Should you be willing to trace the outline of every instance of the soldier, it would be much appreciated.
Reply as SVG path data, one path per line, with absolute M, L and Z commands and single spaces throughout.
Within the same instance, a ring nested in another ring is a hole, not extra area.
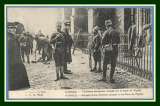
M 89 65 L 90 71 L 93 71 L 92 66 L 92 62 L 93 48 L 92 46 L 93 42 L 92 44 L 93 40 L 93 35 L 91 34 L 88 38 L 88 45 L 87 45 L 89 57 Z
M 152 40 L 152 37 L 151 30 L 152 32 L 151 28 L 151 24 L 144 24 L 143 27 L 142 31 L 139 35 L 139 37 L 137 46 L 140 48 L 146 47 L 145 46 L 150 44 Z M 147 38 L 146 39 L 146 37 L 147 37 Z
M 100 29 L 97 25 L 95 28 L 94 26 L 93 33 L 94 35 L 92 45 L 93 53 L 94 63 L 94 67 L 92 71 L 94 71 L 99 72 L 103 71 L 101 69 L 101 36 L 99 30 L 100 32 Z M 97 70 L 97 63 L 99 63 L 99 67 L 98 71 Z
M 27 74 L 26 69 L 21 59 L 20 49 L 20 45 L 17 37 L 21 35 L 22 34 L 18 34 L 18 36 L 16 36 L 17 34 L 15 33 L 16 29 L 16 27 L 10 26 L 8 24 L 8 31 L 7 36 L 8 34 L 7 38 L 8 42 L 6 43 L 8 43 L 7 47 L 8 45 L 7 51 L 8 49 L 7 53 L 9 62 L 8 60 L 8 72 L 9 78 L 8 76 L 9 80 L 9 90 L 15 90 L 25 88 L 29 88 L 30 86 L 28 79 L 28 78 Z
M 31 48 L 30 37 L 29 32 L 25 33 L 19 38 L 21 50 L 21 54 L 23 62 L 25 62 L 24 56 L 26 55 L 28 64 L 30 64 L 30 56 L 29 58 Z
M 53 53 L 52 45 L 50 43 L 48 44 L 47 53 L 47 61 L 50 61 L 52 59 Z M 46 38 L 49 39 L 49 37 Z
M 42 47 L 42 56 L 43 62 L 46 62 L 47 53 L 48 51 L 49 39 L 47 37 L 43 37 L 43 39 L 41 39 Z
M 71 23 L 67 21 L 65 22 L 64 23 L 64 29 L 65 43 L 65 52 L 64 50 L 65 58 L 64 71 L 65 74 L 72 74 L 71 70 L 68 70 L 67 67 L 67 63 L 71 63 L 72 62 L 71 49 L 71 48 L 73 44 L 73 40 L 71 36 L 69 34 L 70 24 Z
M 33 52 L 33 42 L 34 38 L 30 33 L 29 35 L 30 47 L 30 54 L 34 53 Z
M 39 52 L 40 55 L 41 53 L 43 43 L 41 42 L 41 38 L 45 37 L 46 36 L 42 33 L 41 29 L 36 36 L 35 39 L 37 43 L 36 44 L 36 48 Z
M 53 54 L 55 62 L 56 68 L 56 77 L 57 77 L 55 81 L 57 81 L 61 79 L 69 79 L 65 77 L 63 73 L 64 66 L 63 68 L 65 61 L 64 62 L 65 57 L 64 53 L 65 49 L 65 45 L 64 47 L 65 43 L 65 38 L 62 32 L 61 31 L 61 23 L 58 22 L 56 28 L 57 26 L 57 32 L 52 34 L 50 41 L 51 45 L 52 43 L 54 47 L 54 54 Z
M 51 43 L 50 45 L 49 37 L 47 35 L 45 39 L 44 38 L 43 50 L 42 55 L 44 51 L 45 56 L 44 54 L 44 58 L 46 61 L 46 63 L 52 59 L 53 53 L 53 49 Z M 48 60 L 45 59 L 46 57 L 47 59 Z
M 128 49 L 130 53 L 131 56 L 133 56 L 135 52 L 134 49 L 136 41 L 137 34 L 136 31 L 136 26 L 133 22 L 132 25 L 129 27 L 128 32 Z
M 111 64 L 110 80 L 111 83 L 114 83 L 115 82 L 113 78 L 114 73 L 115 71 L 116 63 L 118 55 L 118 44 L 120 43 L 120 39 L 119 34 L 116 30 L 112 28 L 112 21 L 110 20 L 106 20 L 105 22 L 106 30 L 103 34 L 102 41 L 102 45 L 104 52 L 103 68 L 103 76 L 101 80 L 102 81 L 106 81 L 106 77 L 107 65 L 110 64 Z

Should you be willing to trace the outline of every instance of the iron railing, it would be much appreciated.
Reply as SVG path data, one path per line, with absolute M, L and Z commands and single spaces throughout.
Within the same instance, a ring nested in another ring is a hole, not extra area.
M 121 34 L 120 38 L 119 51 L 118 57 L 117 60 L 117 67 L 118 67 L 131 73 L 139 76 L 149 80 L 152 80 L 153 68 L 153 56 L 152 41 L 144 46 L 145 47 L 136 47 L 135 45 L 134 49 L 134 53 L 133 51 L 131 52 L 128 48 L 128 36 L 124 34 Z M 81 48 L 83 52 L 84 53 L 89 54 L 89 52 L 87 48 L 85 48 L 86 46 L 83 48 Z M 86 40 L 81 40 L 78 42 L 83 42 L 83 44 L 87 44 L 88 41 L 85 39 Z
M 128 71 L 132 73 L 133 74 L 137 75 L 150 80 L 152 79 L 152 75 L 153 65 L 152 60 L 153 62 L 152 56 L 153 58 L 152 53 L 152 42 L 147 43 L 147 41 L 144 47 L 140 47 L 136 46 L 134 47 L 134 51 L 130 51 L 128 48 L 128 36 L 126 35 L 121 35 L 120 40 L 121 38 L 121 42 L 119 46 L 119 53 L 117 61 L 118 64 L 117 65 L 123 69 Z

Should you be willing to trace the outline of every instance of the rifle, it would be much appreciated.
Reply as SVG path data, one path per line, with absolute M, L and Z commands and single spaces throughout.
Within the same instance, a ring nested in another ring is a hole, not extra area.
M 82 30 L 80 29 L 77 34 L 76 36 L 76 40 L 75 40 L 73 49 L 72 53 L 73 55 L 75 50 L 78 40 L 80 31 Z
M 92 71 L 92 56 L 90 52 L 89 54 L 89 66 Z

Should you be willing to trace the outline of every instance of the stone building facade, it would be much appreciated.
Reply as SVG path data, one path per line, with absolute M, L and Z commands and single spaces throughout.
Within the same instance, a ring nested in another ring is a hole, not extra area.
M 151 17 L 151 9 L 149 8 L 64 8 L 62 14 L 63 12 L 62 18 L 63 16 L 62 20 L 70 20 L 71 24 L 71 29 L 70 31 L 74 38 L 78 32 L 79 31 L 80 31 L 79 42 L 83 47 L 85 47 L 87 43 L 87 37 L 92 34 L 92 30 L 95 25 L 99 25 L 97 26 L 101 27 L 102 31 L 105 30 L 104 20 L 111 19 L 113 23 L 114 28 L 115 28 L 120 32 L 122 36 L 125 35 L 127 36 L 128 31 L 129 27 L 133 24 L 136 24 L 137 28 L 136 26 L 137 35 L 141 32 L 144 25 L 146 24 L 150 24 L 152 20 Z M 124 42 L 122 43 L 128 43 L 125 40 L 121 40 Z

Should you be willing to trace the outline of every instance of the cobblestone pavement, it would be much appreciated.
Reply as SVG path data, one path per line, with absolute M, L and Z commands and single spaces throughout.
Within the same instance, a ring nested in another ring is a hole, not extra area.
M 68 68 L 74 73 L 72 74 L 66 74 L 65 76 L 69 78 L 69 79 L 62 80 L 58 81 L 53 81 L 56 79 L 56 75 L 54 61 L 50 61 L 50 64 L 44 64 L 40 62 L 34 63 L 29 64 L 25 63 L 25 67 L 26 66 L 29 79 L 31 87 L 30 89 L 43 89 L 47 90 L 62 89 L 109 89 L 132 88 L 148 88 L 152 87 L 152 82 L 148 80 L 144 79 L 123 70 L 118 68 L 116 68 L 116 71 L 114 76 L 115 80 L 115 83 L 113 84 L 112 85 L 109 81 L 109 78 L 107 78 L 108 80 L 105 82 L 101 82 L 97 80 L 101 79 L 102 73 L 98 73 L 90 72 L 88 64 L 88 55 L 84 54 L 79 50 L 76 50 L 74 55 L 72 55 L 73 61 L 72 63 L 68 65 Z M 107 76 L 109 77 L 109 74 L 110 70 L 108 70 Z M 33 61 L 34 59 L 34 54 L 32 57 Z

